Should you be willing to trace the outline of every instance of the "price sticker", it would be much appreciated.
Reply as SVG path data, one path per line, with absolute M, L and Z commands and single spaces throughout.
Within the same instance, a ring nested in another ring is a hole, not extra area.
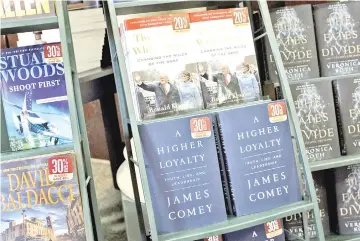
M 48 63 L 58 63 L 63 62 L 62 51 L 60 43 L 55 43 L 57 44 L 45 44 L 44 48 L 44 52 L 45 62 Z
M 233 24 L 236 25 L 245 25 L 249 23 L 249 16 L 248 9 L 246 8 L 240 8 L 238 9 L 234 9 L 232 16 L 233 20 Z
M 192 138 L 195 139 L 206 138 L 211 136 L 212 128 L 211 122 L 209 118 L 207 117 L 199 117 L 197 118 L 193 118 L 190 120 L 190 124 L 191 134 Z
M 73 173 L 72 158 L 69 156 L 56 156 L 48 159 L 49 180 L 52 181 L 59 181 L 72 180 L 73 178 Z
M 172 16 L 172 27 L 174 31 L 182 31 L 189 30 L 190 28 L 190 19 L 188 14 L 177 14 Z
M 273 238 L 282 234 L 283 232 L 282 226 L 280 220 L 273 220 L 275 221 L 271 221 L 264 224 L 265 228 L 266 237 L 269 239 Z
M 278 102 L 273 102 L 268 104 L 268 109 L 269 121 L 272 123 L 282 122 L 287 120 L 287 110 L 286 105 L 285 103 L 281 101 L 276 101 Z
M 204 241 L 223 241 L 222 236 L 220 235 L 216 236 L 212 236 L 204 239 Z

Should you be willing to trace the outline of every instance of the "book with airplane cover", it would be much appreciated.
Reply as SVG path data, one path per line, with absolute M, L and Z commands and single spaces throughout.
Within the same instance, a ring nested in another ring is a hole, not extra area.
M 125 20 L 121 32 L 125 58 L 128 70 L 129 82 L 134 104 L 138 119 L 151 119 L 174 115 L 203 109 L 204 107 L 200 81 L 196 77 L 196 64 L 193 57 L 196 45 L 190 25 L 189 16 L 187 13 L 176 13 L 172 14 L 155 16 L 148 16 Z
M 274 29 L 275 35 L 286 72 L 287 78 L 290 81 L 308 79 L 319 77 L 320 75 L 318 63 L 316 43 L 312 11 L 311 5 L 308 4 L 304 5 L 272 9 L 270 14 Z M 272 53 L 268 39 L 266 38 L 267 61 L 269 70 L 269 77 L 272 82 L 279 82 L 276 65 Z
M 1 181 L 0 208 L 1 219 L 0 226 L 0 240 L 13 241 L 27 240 L 78 241 L 86 241 L 84 219 L 81 196 L 78 183 L 75 154 L 71 152 L 65 152 L 28 158 L 5 161 L 1 163 L 0 177 Z
M 331 81 L 322 80 L 324 81 L 320 81 L 297 83 L 291 83 L 290 87 L 298 117 L 300 122 L 301 131 L 306 149 L 307 156 L 309 161 L 318 161 L 340 157 L 340 145 L 336 118 L 334 101 Z
M 356 1 L 349 1 L 347 2 L 323 4 L 314 5 L 313 9 L 314 16 L 320 66 L 321 71 L 321 76 L 334 76 L 360 73 L 360 16 L 358 11 L 360 7 L 360 2 Z
M 28 19 L 26 20 L 36 19 L 40 18 L 44 16 L 56 16 L 55 10 L 55 6 L 54 1 L 48 0 L 20 0 L 22 1 L 16 0 L 0 0 L 0 17 L 2 22 L 13 21 L 16 19 Z
M 232 210 L 234 216 L 243 216 L 268 210 L 296 202 L 302 199 L 299 182 L 292 139 L 290 129 L 286 106 L 284 101 L 275 101 L 273 102 L 256 104 L 249 106 L 220 111 L 217 114 L 224 155 L 224 161 L 227 167 L 228 179 L 233 206 Z M 238 124 L 241 119 L 241 125 Z
M 281 220 L 275 220 L 259 225 L 249 228 L 229 233 L 223 235 L 223 240 L 226 241 L 285 241 L 285 234 L 284 236 L 285 231 Z
M 215 118 L 213 115 L 201 115 L 171 120 L 154 122 L 140 125 L 139 130 L 144 160 L 157 229 L 159 234 L 164 234 L 206 226 L 227 220 L 227 217 L 220 173 L 215 136 L 213 125 Z
M 69 114 L 69 109 L 64 72 L 64 65 L 61 57 L 49 57 L 49 48 L 60 56 L 62 51 L 59 43 L 52 43 L 54 44 L 28 46 L 1 50 L 0 72 L 0 76 L 2 92 L 2 100 L 11 151 L 16 151 L 47 146 L 64 144 L 72 142 L 72 135 Z
M 198 73 L 197 78 L 204 84 L 202 89 L 204 101 L 206 108 L 214 108 L 220 106 L 225 106 L 260 100 L 262 95 L 259 78 L 257 61 L 248 10 L 247 8 L 235 8 L 233 9 L 222 9 L 190 13 L 191 29 L 194 33 L 195 41 L 197 46 L 195 50 L 196 51 L 195 58 L 197 62 L 196 69 Z

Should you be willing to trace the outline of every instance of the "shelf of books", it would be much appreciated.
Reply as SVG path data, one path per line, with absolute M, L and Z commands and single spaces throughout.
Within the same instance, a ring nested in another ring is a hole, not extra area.
M 244 8 L 239 2 L 179 1 L 138 1 L 115 3 L 110 0 L 104 4 L 114 71 L 122 118 L 130 121 L 124 123 L 127 156 L 138 161 L 129 163 L 140 229 L 146 235 L 134 170 L 139 167 L 144 194 L 147 216 L 152 240 L 206 240 L 306 240 L 360 240 L 360 217 L 359 190 L 360 160 L 359 149 L 360 137 L 359 118 L 360 100 L 358 96 L 360 45 L 357 35 L 360 25 L 355 9 L 360 7 L 356 2 L 315 5 L 306 4 L 269 9 L 266 1 L 258 1 L 259 11 L 252 11 L 253 3 L 246 3 Z M 271 101 L 263 97 L 261 87 L 267 83 L 259 77 L 266 68 L 268 81 L 281 88 L 273 89 L 277 96 L 284 96 L 284 100 L 277 98 Z M 266 54 L 264 63 L 259 63 L 256 52 Z M 134 139 L 134 153 L 130 145 L 130 137 Z M 300 158 L 295 157 L 296 148 Z
M 136 161 L 129 162 L 140 229 L 145 241 L 149 229 L 152 240 L 305 240 L 360 240 L 359 184 L 360 168 L 360 122 L 359 73 L 360 43 L 357 36 L 360 29 L 360 20 L 356 11 L 360 6 L 359 2 L 333 3 L 318 5 L 305 4 L 293 6 L 288 2 L 282 3 L 289 6 L 269 9 L 266 1 L 249 2 L 173 1 L 135 1 L 119 3 L 108 0 L 104 6 L 121 115 L 124 120 L 125 140 L 128 156 Z M 139 168 L 145 200 L 147 217 L 143 217 L 135 175 L 136 168 Z M 266 90 L 273 100 L 262 97 Z M 143 219 L 149 219 L 149 227 L 145 227 Z M 134 139 L 134 149 L 130 144 L 130 138 Z M 264 87 L 270 82 L 271 91 Z M 259 8 L 252 12 L 254 6 Z
M 4 45 L 2 40 L 0 69 L 1 75 L 1 153 L 0 157 L 1 199 L 1 211 L 0 240 L 8 241 L 33 240 L 60 240 L 87 241 L 102 240 L 102 236 L 91 169 L 90 156 L 82 105 L 79 82 L 76 72 L 67 6 L 66 1 L 24 1 L 1 1 L 1 37 L 7 39 L 5 35 L 11 33 L 34 32 L 34 44 L 10 49 L 7 41 Z M 61 41 L 47 44 L 41 40 L 41 30 L 59 28 Z

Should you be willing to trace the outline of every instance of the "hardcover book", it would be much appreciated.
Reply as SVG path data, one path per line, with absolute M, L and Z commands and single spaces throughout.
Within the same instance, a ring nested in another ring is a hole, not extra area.
M 344 154 L 355 154 L 359 153 L 360 149 L 360 78 L 344 78 L 342 79 L 338 79 L 333 82 L 335 102 L 336 104 L 336 110 L 339 126 L 339 133 L 341 133 L 342 149 Z
M 60 60 L 51 59 L 57 62 L 47 63 L 50 59 L 46 58 L 44 52 L 45 46 L 56 49 L 61 46 L 55 43 L 50 45 L 37 45 L 1 50 L 0 72 L 0 76 L 2 88 L 2 96 L 5 116 L 11 150 L 15 151 L 40 147 L 63 144 L 72 142 L 71 124 L 70 122 L 63 62 Z
M 197 78 L 200 78 L 202 85 L 203 96 L 206 108 L 228 105 L 260 100 L 262 95 L 258 73 L 258 69 L 253 37 L 247 8 L 239 8 L 237 9 L 223 9 L 190 13 L 191 28 L 195 35 L 196 49 L 196 55 L 194 56 L 197 61 L 196 69 L 198 73 Z
M 324 233 L 326 235 L 330 234 L 330 230 L 329 215 L 327 201 L 327 196 L 325 184 L 326 183 L 325 176 L 325 172 L 313 172 L 313 178 L 317 195 L 317 199 L 320 211 L 320 215 L 322 222 Z M 303 239 L 304 237 L 304 232 L 302 218 L 302 214 L 300 213 L 284 218 L 284 226 L 286 230 L 295 235 Z M 308 229 L 310 239 L 316 239 L 317 235 L 314 217 L 313 211 L 309 211 L 307 214 L 309 224 Z M 299 240 L 292 236 L 286 235 L 286 240 Z M 303 184 L 305 190 L 305 180 Z
M 201 84 L 197 78 L 195 70 L 196 64 L 193 57 L 194 53 L 195 43 L 190 23 L 188 14 L 184 13 L 156 16 L 143 17 L 132 19 L 128 19 L 124 21 L 124 42 L 123 46 L 126 50 L 125 54 L 129 75 L 130 84 L 133 98 L 139 119 L 150 119 L 174 115 L 181 113 L 203 109 L 204 107 L 201 88 Z
M 314 17 L 316 28 L 316 33 L 321 71 L 321 76 L 330 76 L 345 75 L 360 72 L 360 40 L 359 36 L 360 32 L 360 16 L 358 13 L 360 3 L 355 1 L 348 1 L 350 2 L 342 3 L 322 4 L 314 6 Z
M 268 210 L 296 202 L 301 200 L 301 196 L 291 134 L 284 101 L 277 101 L 245 107 L 222 111 L 217 114 L 224 153 L 224 158 L 227 165 L 228 178 L 232 194 L 233 208 L 234 215 L 239 216 L 247 215 Z M 241 119 L 241 125 L 238 124 Z
M 230 233 L 224 234 L 224 241 L 285 241 L 284 229 L 283 229 L 281 220 L 275 220 L 264 224 Z
M 359 199 L 360 193 L 360 165 L 356 165 L 348 166 L 335 169 L 336 194 L 337 204 L 338 223 L 339 233 L 343 235 L 347 235 L 360 234 L 359 221 L 360 223 L 360 203 Z
M 1 22 L 12 21 L 15 19 L 36 19 L 43 16 L 56 16 L 55 10 L 54 1 L 48 0 L 20 0 L 22 1 L 16 0 L 0 0 L 0 17 L 3 21 Z
M 197 116 L 157 122 L 149 124 L 144 124 L 139 126 L 139 132 L 143 149 L 142 149 L 151 196 L 155 219 L 159 234 L 163 234 L 200 227 L 223 221 L 227 219 L 221 181 L 213 123 L 215 117 L 211 115 Z
M 316 82 L 294 83 L 290 85 L 291 90 L 295 106 L 300 123 L 302 134 L 306 148 L 307 156 L 309 161 L 316 161 L 335 158 L 340 156 L 340 149 L 334 103 L 331 81 L 317 81 Z
M 314 28 L 312 9 L 311 4 L 274 9 L 270 13 L 275 35 L 286 72 L 288 81 L 308 79 L 315 78 L 320 76 L 318 63 L 317 52 Z M 268 64 L 269 72 L 269 77 L 272 82 L 279 82 L 276 65 L 272 53 L 268 40 L 266 39 Z
M 1 221 L 0 229 L 1 235 L 0 239 L 5 241 L 32 240 L 50 240 L 54 241 L 59 240 L 86 241 L 84 220 L 81 197 L 78 185 L 75 157 L 74 153 L 59 153 L 54 155 L 40 156 L 27 159 L 20 159 L 3 162 L 1 163 L 2 167 L 0 171 L 1 185 L 1 192 L 0 197 L 2 201 L 0 205 Z

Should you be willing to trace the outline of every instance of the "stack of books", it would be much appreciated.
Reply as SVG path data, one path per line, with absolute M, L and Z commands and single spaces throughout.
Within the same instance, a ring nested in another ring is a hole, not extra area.
M 102 56 L 102 50 L 104 43 L 105 35 L 105 31 L 106 25 L 102 8 L 95 8 L 91 9 L 86 9 L 70 11 L 69 14 L 73 41 L 76 60 L 77 68 L 77 72 L 84 72 L 93 69 L 100 68 Z

